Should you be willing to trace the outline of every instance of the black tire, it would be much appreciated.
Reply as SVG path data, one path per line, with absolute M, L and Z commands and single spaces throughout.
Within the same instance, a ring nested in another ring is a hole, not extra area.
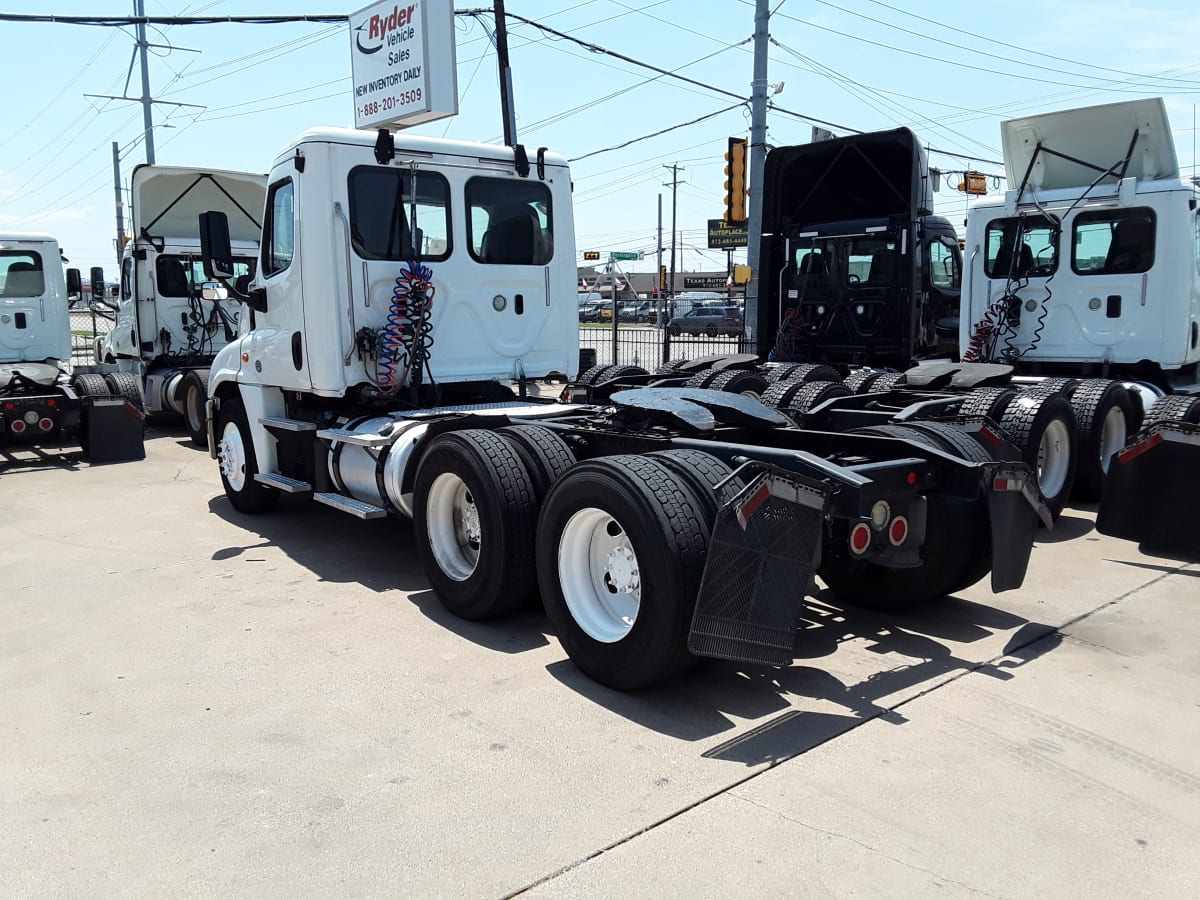
M 645 369 L 639 366 L 618 364 L 608 367 L 603 374 L 601 380 L 608 381 L 619 378 L 636 377 L 646 376 L 650 373 Z
M 777 364 L 765 367 L 765 377 L 768 384 L 772 384 L 786 380 L 790 380 L 793 372 L 800 368 L 800 364 Z
M 958 414 L 962 416 L 983 416 L 999 424 L 1009 404 L 1019 394 L 1015 389 L 1006 387 L 976 388 L 964 398 Z
M 559 478 L 577 461 L 567 443 L 553 430 L 539 425 L 514 425 L 501 428 L 496 432 L 507 441 L 521 459 L 530 478 L 536 501 L 540 504 L 554 482 Z
M 837 369 L 830 365 L 817 363 L 798 364 L 789 375 L 789 379 L 807 382 L 828 381 L 842 382 L 842 375 Z
M 680 672 L 694 661 L 686 646 L 710 535 L 703 504 L 686 482 L 660 461 L 631 454 L 581 462 L 556 484 L 547 497 L 537 527 L 538 578 L 548 617 L 567 654 L 584 673 L 598 682 L 620 691 L 646 688 Z M 627 543 L 637 563 L 639 599 L 632 623 L 624 626 L 616 615 L 583 617 L 587 628 L 576 618 L 578 609 L 597 609 L 599 601 L 588 604 L 588 597 L 604 588 L 619 597 L 609 573 L 586 572 L 565 589 L 559 572 L 580 572 L 563 534 L 571 524 L 571 536 L 579 535 L 577 513 L 596 510 L 593 520 L 611 517 L 604 533 Z M 598 626 L 610 626 L 601 640 Z
M 493 432 L 478 429 L 444 433 L 433 439 L 419 463 L 414 486 L 413 529 L 417 552 L 433 589 L 448 610 L 463 619 L 479 620 L 510 611 L 526 603 L 535 587 L 534 550 L 537 504 L 530 476 L 510 442 Z M 479 533 L 473 546 L 468 536 L 465 548 L 459 538 L 453 516 L 453 506 L 462 498 L 476 513 Z M 431 536 L 431 527 L 441 533 L 436 539 Z M 431 522 L 430 506 L 436 506 Z
M 1010 403 L 1003 416 L 1000 423 L 1021 453 L 1022 458 L 1038 476 L 1038 482 L 1047 506 L 1054 517 L 1059 516 L 1071 492 L 1078 459 L 1078 437 L 1074 414 L 1069 400 L 1060 393 L 1041 393 L 1032 392 L 1021 394 Z M 1043 438 L 1056 421 L 1062 423 L 1061 436 L 1052 449 L 1052 457 L 1043 464 L 1040 460 Z
M 207 429 L 205 405 L 208 398 L 209 370 L 191 370 L 184 375 L 181 386 L 181 392 L 183 396 L 184 418 L 185 427 L 192 443 L 199 446 L 207 446 Z
M 748 370 L 725 370 L 710 380 L 707 385 L 708 389 L 740 394 L 749 394 L 759 398 L 767 388 L 766 380 L 756 372 Z
M 678 326 L 669 326 L 668 331 L 672 337 L 679 337 L 681 334 L 681 328 Z
M 1061 393 L 1070 399 L 1081 383 L 1080 379 L 1069 377 L 1050 377 L 1029 386 L 1029 390 L 1038 392 Z
M 891 391 L 900 388 L 906 384 L 906 377 L 905 373 L 900 372 L 898 373 L 881 373 L 877 379 L 873 382 L 869 391 L 864 391 L 871 393 Z
M 854 394 L 868 393 L 875 382 L 884 374 L 869 368 L 861 368 L 850 374 L 843 382 Z
M 693 374 L 684 384 L 685 387 L 700 388 L 706 388 L 712 380 L 722 374 L 725 370 L 720 369 L 708 368 Z
M 79 397 L 89 397 L 106 396 L 110 395 L 110 390 L 103 376 L 95 373 L 75 374 L 72 381 L 74 390 Z
M 803 384 L 780 410 L 799 426 L 803 427 L 805 418 L 812 409 L 833 398 L 850 396 L 852 392 L 842 382 L 818 381 Z
M 1073 495 L 1077 500 L 1088 501 L 1100 500 L 1103 490 L 1104 479 L 1112 455 L 1119 451 L 1139 428 L 1133 400 L 1124 385 L 1107 379 L 1089 379 L 1079 383 L 1070 398 L 1076 420 L 1079 448 Z
M 723 460 L 702 451 L 687 449 L 677 449 L 664 451 L 654 451 L 646 456 L 660 462 L 685 481 L 703 503 L 706 514 L 706 523 L 711 528 L 721 503 L 716 488 L 732 475 L 732 470 Z M 731 485 L 735 490 L 741 486 L 740 480 Z
M 711 324 L 704 327 L 704 331 L 705 335 L 709 337 L 716 337 L 718 333 L 718 330 L 716 326 Z
M 144 400 L 140 380 L 132 374 L 127 372 L 107 373 L 104 377 L 110 393 L 130 403 L 138 410 L 144 410 Z
M 689 360 L 684 359 L 680 360 L 669 361 L 664 363 L 658 367 L 655 374 L 671 375 L 678 374 L 681 367 L 687 364 Z
M 965 432 L 945 422 L 925 421 L 914 421 L 905 423 L 905 427 L 936 436 L 950 452 L 970 462 L 984 463 L 993 461 L 994 457 L 988 449 Z
M 808 383 L 801 380 L 782 379 L 768 385 L 761 395 L 760 400 L 763 404 L 776 409 L 783 409 L 797 392 Z
M 576 383 L 587 385 L 593 385 L 597 383 L 606 370 L 613 367 L 612 364 L 599 364 L 582 371 L 576 379 Z
M 222 402 L 217 416 L 216 433 L 220 477 L 227 497 L 236 510 L 248 514 L 258 514 L 268 511 L 276 506 L 279 500 L 279 493 L 254 480 L 259 471 L 247 418 L 243 404 L 239 397 L 230 397 Z M 240 442 L 240 456 L 234 449 L 234 441 Z
M 1200 395 L 1168 395 L 1158 399 L 1150 408 L 1145 417 L 1145 425 L 1161 421 L 1200 424 Z

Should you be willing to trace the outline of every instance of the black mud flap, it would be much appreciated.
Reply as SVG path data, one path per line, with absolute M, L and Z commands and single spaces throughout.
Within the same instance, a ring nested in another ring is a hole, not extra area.
M 792 663 L 794 642 L 806 595 L 812 589 L 831 490 L 827 484 L 756 465 L 760 473 L 719 509 L 689 635 L 689 649 L 693 654 L 743 662 L 785 666 Z
M 1035 486 L 1033 477 L 1028 467 L 1022 464 L 987 465 L 984 470 L 986 482 L 984 488 L 987 497 L 992 543 L 991 589 L 997 593 L 1018 588 L 1022 585 L 1027 569 L 1039 520 L 1049 528 L 1052 524 L 1052 517 Z
M 1097 520 L 1097 530 L 1103 534 L 1143 544 L 1149 550 L 1184 559 L 1200 559 L 1200 530 L 1192 518 L 1200 503 L 1200 425 L 1170 422 L 1161 422 L 1143 431 L 1124 449 L 1114 456 L 1107 474 Z

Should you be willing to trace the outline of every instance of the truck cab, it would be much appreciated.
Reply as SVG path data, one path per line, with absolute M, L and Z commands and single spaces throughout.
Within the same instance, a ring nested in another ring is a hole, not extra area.
M 0 234 L 0 363 L 53 362 L 70 360 L 71 348 L 67 287 L 58 242 L 51 235 L 38 233 Z
M 955 354 L 962 265 L 957 235 L 948 220 L 933 215 L 927 162 L 916 136 L 906 128 L 772 150 L 767 156 L 764 174 L 763 226 L 758 327 L 759 353 L 779 362 L 799 361 L 906 368 L 916 360 Z
M 977 201 L 968 209 L 966 239 L 969 263 L 959 341 L 964 358 L 1009 362 L 1027 374 L 1111 375 L 1150 382 L 1165 390 L 1196 387 L 1200 345 L 1200 187 L 1182 180 L 1162 99 L 1148 99 L 1077 109 L 1011 120 L 1001 125 L 1009 192 Z
M 235 338 L 241 326 L 242 306 L 226 297 L 204 298 L 202 288 L 204 277 L 196 219 L 201 211 L 219 209 L 227 214 L 231 236 L 235 277 L 248 281 L 256 269 L 266 177 L 262 174 L 183 167 L 138 165 L 131 178 L 132 239 L 124 247 L 114 325 L 107 335 L 96 338 L 95 361 L 111 370 L 129 372 L 142 382 L 147 411 L 183 414 L 194 439 L 202 440 L 207 371 L 215 352 Z

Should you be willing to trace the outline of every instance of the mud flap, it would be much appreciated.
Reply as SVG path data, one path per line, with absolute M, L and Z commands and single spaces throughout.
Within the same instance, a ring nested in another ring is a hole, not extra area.
M 1148 549 L 1185 559 L 1200 558 L 1200 531 L 1192 517 L 1200 505 L 1200 479 L 1195 475 L 1200 469 L 1200 426 L 1185 423 L 1161 422 L 1142 432 L 1124 449 L 1114 456 L 1107 474 L 1097 520 L 1097 530 L 1103 534 L 1144 544 Z
M 985 466 L 986 490 L 992 543 L 991 589 L 996 593 L 1019 588 L 1023 582 L 1027 569 L 1039 520 L 1049 528 L 1052 524 L 1051 515 L 1035 487 L 1029 469 L 1022 465 Z
M 783 666 L 792 663 L 794 642 L 806 594 L 812 589 L 831 491 L 827 484 L 758 465 L 759 474 L 718 510 L 689 636 L 688 647 L 693 654 L 744 662 Z

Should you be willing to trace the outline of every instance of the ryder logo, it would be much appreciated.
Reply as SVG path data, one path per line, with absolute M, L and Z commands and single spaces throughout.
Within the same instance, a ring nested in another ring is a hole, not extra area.
M 391 13 L 384 15 L 373 15 L 355 29 L 357 49 L 364 54 L 374 54 L 383 49 L 385 43 L 392 44 L 406 36 L 401 31 L 412 22 L 416 7 L 415 4 L 404 7 L 395 4 Z

